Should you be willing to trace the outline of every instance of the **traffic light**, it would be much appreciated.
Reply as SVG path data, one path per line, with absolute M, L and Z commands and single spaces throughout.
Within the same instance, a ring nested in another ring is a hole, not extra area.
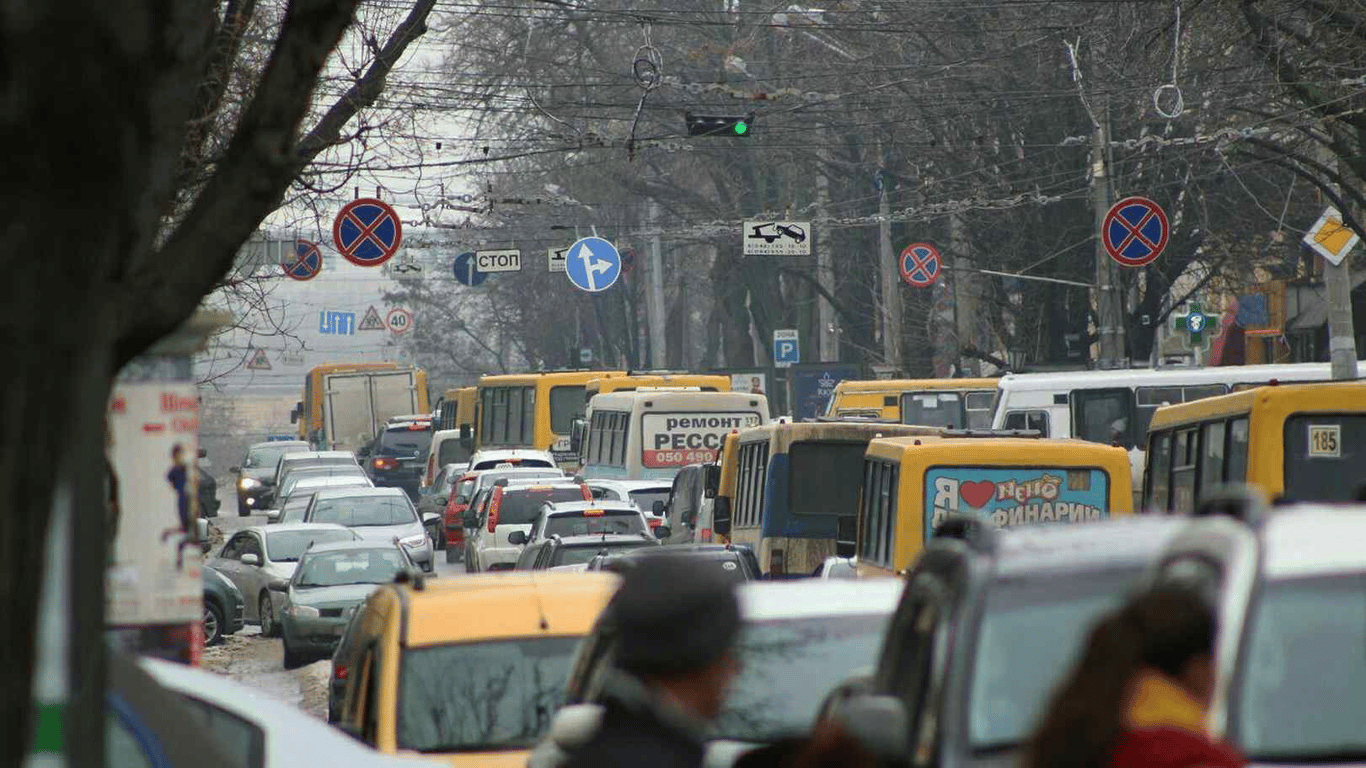
M 685 116 L 689 136 L 726 136 L 738 138 L 745 138 L 749 136 L 753 128 L 755 115 L 751 113 L 739 116 L 733 115 L 722 116 L 716 115 L 699 115 L 687 112 Z

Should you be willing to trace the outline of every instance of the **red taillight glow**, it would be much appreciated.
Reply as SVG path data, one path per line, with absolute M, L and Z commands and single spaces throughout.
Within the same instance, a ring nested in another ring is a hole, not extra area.
M 663 524 L 663 519 L 659 518 L 652 518 L 646 520 L 650 528 L 656 528 L 662 524 Z
M 347 666 L 343 664 L 336 664 L 334 667 L 334 676 L 338 679 L 347 679 L 349 671 Z
M 383 470 L 394 469 L 398 467 L 398 463 L 397 459 L 382 457 L 373 458 L 371 463 L 373 468 Z

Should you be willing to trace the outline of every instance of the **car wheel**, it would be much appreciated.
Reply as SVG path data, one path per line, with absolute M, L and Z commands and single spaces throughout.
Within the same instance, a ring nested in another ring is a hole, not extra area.
M 274 618 L 273 607 L 273 601 L 268 593 L 263 593 L 258 604 L 258 613 L 260 626 L 262 635 L 268 637 L 276 637 L 280 635 L 280 630 Z
M 213 601 L 205 599 L 204 604 L 203 629 L 205 646 L 212 646 L 220 644 L 224 637 L 225 620 L 223 610 Z
M 284 669 L 289 670 L 297 669 L 307 663 L 307 659 L 302 653 L 298 653 L 292 650 L 286 636 L 283 641 L 283 665 Z
M 452 547 L 447 547 L 445 550 L 445 561 L 450 565 L 459 561 L 459 550 Z

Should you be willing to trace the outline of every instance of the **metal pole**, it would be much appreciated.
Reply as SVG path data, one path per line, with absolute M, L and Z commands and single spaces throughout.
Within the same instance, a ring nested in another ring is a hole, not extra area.
M 666 350 L 665 318 L 663 285 L 664 281 L 662 262 L 661 241 L 658 225 L 658 203 L 652 199 L 649 204 L 649 225 L 652 232 L 650 243 L 649 279 L 647 301 L 647 318 L 651 368 L 658 370 L 665 368 L 667 363 Z
M 1117 268 L 1104 247 L 1102 227 L 1111 203 L 1105 156 L 1107 133 L 1106 119 L 1103 112 L 1093 128 L 1092 161 L 1092 196 L 1095 221 L 1096 242 L 1095 255 L 1096 281 L 1096 298 L 1099 344 L 1099 367 L 1104 368 L 1118 367 L 1121 355 L 1118 333 L 1122 322 L 1117 297 Z
M 1354 321 L 1351 297 L 1350 259 L 1345 256 L 1339 265 L 1335 265 L 1330 261 L 1320 256 L 1323 262 L 1323 272 L 1328 303 L 1329 348 L 1332 379 L 1337 380 L 1357 379 L 1358 360 L 1355 339 Z M 1320 144 L 1319 150 L 1322 163 L 1329 168 L 1337 170 L 1337 158 L 1326 145 Z
M 817 205 L 816 247 L 817 269 L 816 274 L 817 284 L 830 294 L 834 295 L 833 255 L 831 245 L 832 236 L 829 227 L 829 179 L 823 170 L 816 177 Z M 824 362 L 838 361 L 840 356 L 839 339 L 835 329 L 836 318 L 833 306 L 823 295 L 817 298 L 819 334 L 819 359 Z
M 885 177 L 879 194 L 879 235 L 880 243 L 879 256 L 882 286 L 883 338 L 884 361 L 900 371 L 901 367 L 900 347 L 902 306 L 898 273 L 892 248 L 890 226 L 890 202 Z

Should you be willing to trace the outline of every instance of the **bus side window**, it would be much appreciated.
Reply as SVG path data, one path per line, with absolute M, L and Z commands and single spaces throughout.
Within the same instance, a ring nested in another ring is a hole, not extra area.
M 1244 482 L 1247 475 L 1247 466 L 1249 447 L 1249 421 L 1246 416 L 1229 421 L 1228 436 L 1227 465 L 1226 482 Z
M 966 426 L 971 429 L 990 429 L 995 398 L 995 390 L 967 392 L 965 396 Z
M 1005 418 L 1004 429 L 1011 430 L 1031 430 L 1039 432 L 1042 437 L 1049 437 L 1049 426 L 1048 415 L 1046 411 L 1039 410 L 1023 411 L 1010 411 Z
M 1198 459 L 1198 428 L 1190 428 L 1176 432 L 1173 450 L 1171 481 L 1172 489 L 1172 511 L 1179 514 L 1191 514 L 1195 507 L 1196 477 L 1196 467 Z
M 1172 464 L 1172 432 L 1163 432 L 1152 435 L 1148 456 L 1147 488 L 1145 507 L 1165 512 L 1170 509 L 1170 475 Z
M 1080 439 L 1105 444 L 1117 444 L 1127 449 L 1134 448 L 1134 393 L 1126 388 L 1097 390 L 1074 390 L 1071 396 L 1073 408 L 1073 436 Z
M 1199 473 L 1199 480 L 1202 493 L 1224 482 L 1226 459 L 1225 436 L 1225 423 L 1220 421 L 1203 424 L 1201 444 L 1202 449 Z

